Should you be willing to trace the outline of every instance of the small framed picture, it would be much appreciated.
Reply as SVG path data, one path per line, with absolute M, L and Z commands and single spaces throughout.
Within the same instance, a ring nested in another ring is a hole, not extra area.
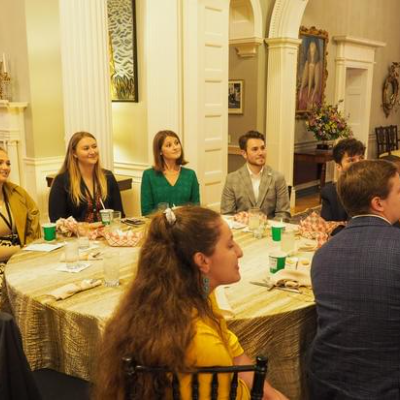
M 228 93 L 228 110 L 229 114 L 243 114 L 244 90 L 244 80 L 229 80 Z

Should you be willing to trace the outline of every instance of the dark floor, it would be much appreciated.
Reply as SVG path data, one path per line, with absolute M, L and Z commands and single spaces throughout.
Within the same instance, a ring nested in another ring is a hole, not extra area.
M 90 384 L 86 381 L 48 369 L 42 369 L 33 372 L 37 384 L 42 395 L 43 400 L 90 400 Z

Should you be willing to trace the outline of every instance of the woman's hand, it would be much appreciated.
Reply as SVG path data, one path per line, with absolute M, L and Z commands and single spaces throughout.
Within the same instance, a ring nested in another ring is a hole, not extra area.
M 287 397 L 277 390 L 272 387 L 268 382 L 265 382 L 264 387 L 264 391 L 263 400 L 289 400 Z

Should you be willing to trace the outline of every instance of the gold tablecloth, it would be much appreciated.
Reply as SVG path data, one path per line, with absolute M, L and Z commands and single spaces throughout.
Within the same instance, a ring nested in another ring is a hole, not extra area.
M 121 271 L 121 286 L 114 288 L 100 286 L 74 295 L 62 301 L 56 301 L 46 294 L 63 285 L 85 279 L 102 278 L 102 261 L 93 261 L 90 267 L 76 274 L 57 271 L 56 267 L 62 253 L 62 249 L 49 253 L 41 253 L 21 251 L 12 258 L 7 265 L 5 273 L 7 294 L 11 309 L 22 333 L 24 349 L 32 369 L 50 368 L 88 380 L 92 378 L 94 357 L 105 322 L 115 308 L 128 282 L 133 277 L 137 255 L 137 248 L 109 248 L 120 255 Z M 315 332 L 315 308 L 311 290 L 306 290 L 301 294 L 283 292 L 276 290 L 268 291 L 263 287 L 252 285 L 249 281 L 261 281 L 268 273 L 268 239 L 256 240 L 251 234 L 239 231 L 235 233 L 235 237 L 242 247 L 244 255 L 240 262 L 242 278 L 240 282 L 225 289 L 226 296 L 235 314 L 229 322 L 229 326 L 238 336 L 243 347 L 250 356 L 265 354 L 269 360 L 268 380 L 292 400 L 306 398 L 304 379 L 304 357 L 305 351 Z
M 271 241 L 266 239 L 258 240 L 253 238 L 251 234 L 243 232 L 237 232 L 234 236 L 242 248 L 244 255 L 240 262 L 240 269 L 242 277 L 240 282 L 225 289 L 226 296 L 235 314 L 234 318 L 228 322 L 228 326 L 239 337 L 241 345 L 249 356 L 264 355 L 268 357 L 268 379 L 271 384 L 282 392 L 291 400 L 304 400 L 308 398 L 305 376 L 306 351 L 315 334 L 316 328 L 316 315 L 314 297 L 311 289 L 301 288 L 302 294 L 291 293 L 275 290 L 269 291 L 265 288 L 251 284 L 250 282 L 261 282 L 268 274 L 268 253 L 271 249 Z

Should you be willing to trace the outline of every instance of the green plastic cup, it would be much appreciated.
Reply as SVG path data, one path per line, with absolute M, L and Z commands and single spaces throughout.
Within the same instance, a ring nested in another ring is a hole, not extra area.
M 56 224 L 54 223 L 46 223 L 42 225 L 42 226 L 44 234 L 44 240 L 47 241 L 54 241 L 56 237 Z
M 284 231 L 285 227 L 285 225 L 281 223 L 275 223 L 271 225 L 272 239 L 275 242 L 280 242 L 282 237 L 282 232 Z
M 287 253 L 280 251 L 274 251 L 269 254 L 269 262 L 270 272 L 274 274 L 275 273 L 282 269 L 284 269 L 287 255 Z
M 113 209 L 101 209 L 100 212 L 101 220 L 103 225 L 110 225 L 112 221 L 113 215 Z

